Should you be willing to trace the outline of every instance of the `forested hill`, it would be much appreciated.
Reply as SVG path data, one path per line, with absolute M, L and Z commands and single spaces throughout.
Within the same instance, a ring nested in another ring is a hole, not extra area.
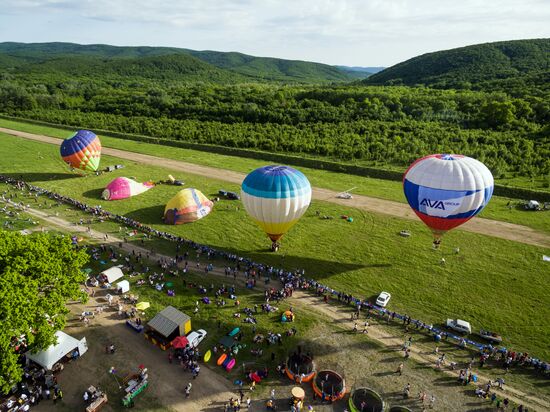
M 537 82 L 537 78 L 544 78 L 550 70 L 550 39 L 525 40 L 509 41 L 481 44 L 425 54 L 395 65 L 369 77 L 363 83 L 377 85 L 383 84 L 424 85 L 449 88 L 480 88 L 480 85 L 490 85 L 498 87 L 498 82 L 508 82 L 512 79 L 525 78 L 527 82 Z
M 248 78 L 237 73 L 217 68 L 192 56 L 184 54 L 169 54 L 171 55 L 150 56 L 138 58 L 111 59 L 88 56 L 77 56 L 57 57 L 49 60 L 23 65 L 17 69 L 18 75 L 27 75 L 32 74 L 34 78 L 57 77 L 64 79 L 68 77 L 76 79 L 81 78 L 103 79 L 130 78 L 135 80 L 139 79 L 179 81 L 189 83 L 200 81 L 216 83 L 232 83 L 249 81 Z
M 8 42 L 0 44 L 0 69 L 15 71 L 24 66 L 26 70 L 50 70 L 53 66 L 55 73 L 65 70 L 74 75 L 77 67 L 82 69 L 87 76 L 95 73 L 94 69 L 85 67 L 86 62 L 91 63 L 99 61 L 98 74 L 112 73 L 119 74 L 124 71 L 123 66 L 128 63 L 140 78 L 152 74 L 149 69 L 156 65 L 168 72 L 163 74 L 164 78 L 191 80 L 202 80 L 211 82 L 270 81 L 309 83 L 320 83 L 350 81 L 356 78 L 346 71 L 334 66 L 310 62 L 261 57 L 257 57 L 234 52 L 200 51 L 186 49 L 165 47 L 122 47 L 106 45 L 82 45 L 70 43 L 19 43 Z M 67 62 L 67 68 L 60 67 L 63 61 Z M 144 68 L 140 69 L 142 63 Z

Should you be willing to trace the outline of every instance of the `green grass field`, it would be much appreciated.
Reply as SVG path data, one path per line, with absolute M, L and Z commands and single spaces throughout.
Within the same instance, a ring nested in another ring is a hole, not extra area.
M 550 306 L 546 288 L 549 271 L 548 264 L 542 261 L 542 254 L 550 254 L 550 250 L 455 230 L 445 236 L 443 248 L 438 252 L 431 249 L 431 235 L 421 223 L 372 214 L 323 202 L 313 202 L 308 212 L 284 239 L 281 251 L 277 255 L 267 251 L 268 239 L 248 218 L 240 202 L 222 200 L 216 204 L 213 212 L 204 219 L 190 225 L 168 226 L 160 221 L 166 202 L 178 191 L 177 187 L 161 185 L 139 196 L 122 201 L 108 202 L 99 199 L 102 190 L 109 181 L 118 176 L 134 177 L 138 180 L 165 179 L 170 170 L 159 167 L 151 167 L 104 156 L 103 164 L 123 163 L 125 168 L 112 173 L 95 176 L 79 177 L 68 172 L 58 157 L 58 150 L 55 146 L 1 135 L 2 154 L 0 161 L 1 173 L 14 176 L 94 205 L 101 205 L 107 210 L 135 218 L 145 224 L 259 261 L 289 268 L 305 268 L 306 275 L 320 280 L 337 289 L 368 297 L 385 290 L 393 294 L 390 308 L 430 322 L 439 323 L 452 316 L 469 320 L 475 329 L 488 328 L 502 333 L 506 344 L 546 358 L 550 357 L 550 350 L 547 344 L 550 334 L 547 321 L 550 315 Z M 197 187 L 208 196 L 217 193 L 218 189 L 238 190 L 237 186 L 195 176 L 179 174 L 188 187 Z M 396 234 L 403 229 L 411 230 L 413 236 L 405 239 Z M 316 209 L 323 215 L 335 216 L 334 220 L 320 220 L 315 214 Z M 343 214 L 354 216 L 353 224 L 338 218 Z M 460 247 L 460 254 L 453 254 L 454 247 Z M 439 263 L 443 255 L 447 262 L 444 266 Z
M 152 155 L 246 173 L 258 167 L 265 165 L 265 161 L 209 153 L 198 151 L 131 141 L 101 135 L 101 139 L 103 146 Z M 300 168 L 307 176 L 313 186 L 342 191 L 355 187 L 354 193 L 402 202 L 406 203 L 400 182 L 363 177 L 308 168 Z M 550 234 L 550 212 L 530 212 L 517 208 L 508 208 L 508 202 L 517 203 L 518 199 L 511 199 L 495 196 L 481 213 L 481 217 L 524 225 Z M 64 139 L 72 133 L 62 129 L 0 119 L 0 126 L 33 133 L 43 134 Z M 104 158 L 101 165 L 108 164 Z

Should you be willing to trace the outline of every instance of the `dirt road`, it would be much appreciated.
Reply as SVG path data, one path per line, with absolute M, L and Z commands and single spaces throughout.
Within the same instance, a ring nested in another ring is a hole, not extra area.
M 162 165 L 167 168 L 179 171 L 216 179 L 237 184 L 241 184 L 245 176 L 244 174 L 237 172 L 194 164 L 181 161 L 105 147 L 101 150 L 105 154 L 145 164 Z M 533 245 L 543 247 L 550 247 L 550 236 L 525 226 L 499 221 L 479 218 L 475 218 L 461 226 L 462 230 Z M 359 195 L 354 195 L 354 199 L 342 199 L 336 198 L 338 193 L 332 190 L 314 187 L 313 192 L 314 199 L 357 208 L 371 212 L 385 214 L 395 217 L 415 220 L 418 219 L 406 204 L 393 201 Z M 43 135 L 38 135 L 0 127 L 0 132 L 36 141 L 59 145 L 61 139 Z
M 95 349 L 96 354 L 88 357 L 102 356 L 101 349 L 107 341 L 121 342 L 123 346 L 132 338 L 132 354 L 126 354 L 127 358 L 136 359 L 136 354 L 142 363 L 154 365 L 156 383 L 154 389 L 160 404 L 179 410 L 185 410 L 192 405 L 193 410 L 210 410 L 213 405 L 221 406 L 223 402 L 232 396 L 228 382 L 214 372 L 203 367 L 202 377 L 209 385 L 207 390 L 201 385 L 196 396 L 188 400 L 183 400 L 181 393 L 181 382 L 189 377 L 176 368 L 166 363 L 162 353 L 142 339 L 138 339 L 122 324 L 121 320 L 113 317 L 100 317 L 96 323 L 102 327 L 99 337 L 104 344 Z M 350 320 L 350 308 L 339 305 L 320 304 L 319 298 L 303 291 L 296 291 L 289 300 L 297 307 L 318 312 L 324 319 L 329 319 L 339 325 L 351 329 L 353 324 Z M 46 223 L 70 233 L 79 233 L 89 238 L 104 241 L 106 234 L 95 230 L 88 231 L 86 227 L 74 224 L 40 210 L 29 208 L 25 212 L 40 219 Z M 550 410 L 550 404 L 547 400 L 534 397 L 507 385 L 505 394 L 510 400 L 528 407 L 532 410 Z M 396 335 L 373 324 L 369 329 L 368 338 L 376 341 L 399 352 L 403 341 L 403 335 Z M 95 376 L 91 369 L 82 368 L 72 371 L 70 376 L 75 376 L 67 388 L 66 393 L 72 392 L 72 398 L 66 398 L 65 402 L 74 405 L 81 401 L 74 393 L 79 392 L 81 388 L 76 389 L 74 382 L 85 380 L 88 375 Z M 421 364 L 434 365 L 435 357 L 427 346 L 414 344 L 410 357 Z M 147 254 L 148 249 L 129 243 L 111 234 L 107 241 L 117 244 L 121 242 L 123 251 Z M 88 304 L 86 309 L 77 305 L 72 311 L 78 313 L 89 309 L 95 305 Z M 456 379 L 457 372 L 443 369 L 441 372 Z M 225 273 L 217 267 L 211 274 L 223 277 Z M 490 379 L 475 371 L 482 383 Z M 77 325 L 75 332 L 86 332 L 89 330 Z M 157 253 L 156 258 L 170 258 Z M 237 283 L 243 284 L 245 280 L 239 278 Z M 70 327 L 68 333 L 73 333 Z M 258 405 L 256 401 L 254 411 Z M 97 305 L 105 302 L 96 302 Z M 448 362 L 453 360 L 447 357 Z

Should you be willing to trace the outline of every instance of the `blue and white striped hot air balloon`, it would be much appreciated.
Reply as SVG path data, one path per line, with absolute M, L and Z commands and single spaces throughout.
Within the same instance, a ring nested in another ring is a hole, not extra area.
M 434 246 L 439 244 L 441 235 L 450 230 L 464 223 L 479 213 L 488 203 L 492 195 L 494 187 L 494 179 L 488 168 L 478 160 L 466 156 L 453 154 L 434 154 L 416 160 L 405 173 L 403 180 L 404 193 L 410 206 L 417 215 L 432 231 L 434 235 Z
M 277 241 L 297 222 L 307 209 L 311 201 L 312 192 L 310 183 L 304 174 L 297 170 L 287 166 L 271 165 L 256 169 L 246 176 L 242 184 L 241 196 L 245 209 L 250 216 L 266 233 L 273 242 L 272 249 L 277 250 Z

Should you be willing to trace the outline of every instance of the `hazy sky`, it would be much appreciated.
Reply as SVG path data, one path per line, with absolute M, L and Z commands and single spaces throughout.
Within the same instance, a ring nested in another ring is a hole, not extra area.
M 0 0 L 0 41 L 38 42 L 59 41 L 92 44 L 171 46 L 202 50 L 237 51 L 254 55 L 306 60 L 335 64 L 365 66 L 388 66 L 426 52 L 485 42 L 515 39 L 550 37 L 550 0 L 272 0 L 174 0 L 170 1 L 150 0 Z

